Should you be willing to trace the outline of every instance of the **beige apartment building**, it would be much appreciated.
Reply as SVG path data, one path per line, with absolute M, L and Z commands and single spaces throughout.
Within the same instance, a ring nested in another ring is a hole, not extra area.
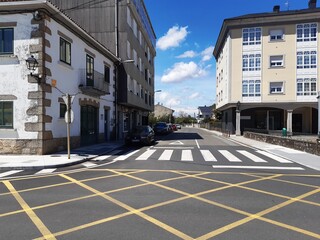
M 275 6 L 270 12 L 245 15 L 224 20 L 215 47 L 213 54 L 216 60 L 216 106 L 222 113 L 222 128 L 233 133 L 240 134 L 246 130 L 269 133 L 276 132 L 286 127 L 288 134 L 310 133 L 315 135 L 318 131 L 318 110 L 319 72 L 319 40 L 320 8 L 316 8 L 316 0 L 306 0 L 306 9 L 281 11 L 279 6 Z

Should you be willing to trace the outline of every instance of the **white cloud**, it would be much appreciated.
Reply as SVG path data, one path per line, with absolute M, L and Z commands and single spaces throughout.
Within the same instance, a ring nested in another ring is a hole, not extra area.
M 187 35 L 188 35 L 188 31 L 187 30 L 188 26 L 182 27 L 176 26 L 171 27 L 168 31 L 164 36 L 160 37 L 158 41 L 157 42 L 157 48 L 158 48 L 162 50 L 168 50 L 166 49 L 177 47 L 185 40 Z
M 211 46 L 207 48 L 201 52 L 202 60 L 203 62 L 211 60 L 213 56 L 213 53 L 212 55 L 214 48 L 214 46 Z
M 167 70 L 165 74 L 161 77 L 161 81 L 164 82 L 168 83 L 173 82 L 181 82 L 181 81 L 200 77 L 206 75 L 206 70 L 205 70 L 200 67 L 195 63 L 191 61 L 192 62 L 186 63 L 182 62 L 176 63 L 173 67 L 173 68 Z
M 189 99 L 195 99 L 199 97 L 200 95 L 200 93 L 198 92 L 197 92 L 193 93 L 193 94 L 189 96 Z
M 180 55 L 175 58 L 192 58 L 198 55 L 197 54 L 195 51 L 189 50 L 191 51 L 187 51 Z

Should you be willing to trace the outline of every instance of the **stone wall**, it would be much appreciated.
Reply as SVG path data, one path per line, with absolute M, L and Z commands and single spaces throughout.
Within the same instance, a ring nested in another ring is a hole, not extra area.
M 35 139 L 31 140 L 13 139 L 0 139 L 0 154 L 4 155 L 9 154 L 14 154 L 21 155 L 19 154 L 33 155 L 37 155 L 50 154 L 65 150 L 67 150 L 67 138 L 58 138 L 56 139 L 45 140 Z M 80 137 L 72 137 L 70 143 L 72 149 L 80 147 Z
M 281 146 L 290 148 L 298 150 L 317 155 L 320 155 L 320 145 L 318 141 L 317 142 L 305 141 L 288 137 L 283 137 L 265 134 L 249 132 L 244 132 L 243 135 L 244 137 L 252 139 L 263 142 Z

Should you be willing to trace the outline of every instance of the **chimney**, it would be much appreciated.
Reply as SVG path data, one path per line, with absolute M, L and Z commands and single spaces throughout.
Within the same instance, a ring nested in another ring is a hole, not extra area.
M 309 0 L 308 4 L 308 8 L 311 9 L 315 9 L 316 7 L 317 1 L 315 0 Z
M 280 5 L 275 5 L 273 8 L 273 12 L 275 13 L 279 13 L 280 9 Z

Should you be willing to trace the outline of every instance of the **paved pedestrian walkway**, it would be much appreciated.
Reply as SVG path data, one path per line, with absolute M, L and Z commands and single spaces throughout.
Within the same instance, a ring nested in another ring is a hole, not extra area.
M 123 141 L 113 141 L 115 142 L 110 142 L 92 145 L 71 150 L 70 157 L 69 160 L 67 151 L 64 151 L 53 154 L 43 155 L 0 155 L 0 169 L 34 169 L 55 168 L 68 166 L 78 164 L 87 161 L 92 158 L 97 157 L 97 152 L 105 154 L 123 145 Z

